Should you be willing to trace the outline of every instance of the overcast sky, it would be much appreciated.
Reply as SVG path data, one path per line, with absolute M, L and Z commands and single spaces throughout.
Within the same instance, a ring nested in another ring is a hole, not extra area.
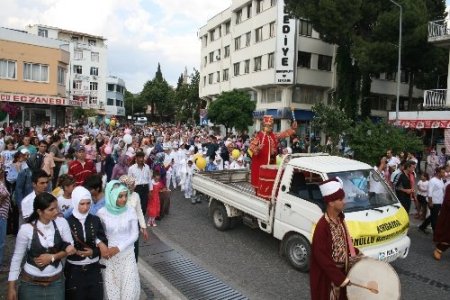
M 197 30 L 206 23 L 208 19 L 230 6 L 232 0 L 0 0 L 0 26 L 24 30 L 28 24 L 42 24 L 102 36 L 107 39 L 109 74 L 117 76 L 125 80 L 127 89 L 134 93 L 140 92 L 145 82 L 154 77 L 158 62 L 160 62 L 163 75 L 170 84 L 175 85 L 179 76 L 186 66 L 190 74 L 194 67 L 199 70 L 200 56 L 200 43 L 197 37 Z

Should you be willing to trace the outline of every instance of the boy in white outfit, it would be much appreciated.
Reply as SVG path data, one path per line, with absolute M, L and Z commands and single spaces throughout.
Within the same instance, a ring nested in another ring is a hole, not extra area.
M 193 175 L 196 170 L 192 160 L 190 159 L 189 159 L 186 166 L 185 170 L 182 173 L 181 188 L 184 192 L 185 199 L 191 199 L 191 203 L 193 204 L 200 203 L 200 200 L 195 198 L 195 193 L 193 190 L 192 183 L 192 179 Z

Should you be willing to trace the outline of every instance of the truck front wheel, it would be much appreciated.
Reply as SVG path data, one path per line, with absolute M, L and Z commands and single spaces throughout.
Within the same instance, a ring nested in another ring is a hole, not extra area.
M 212 215 L 211 213 L 213 223 L 215 228 L 221 231 L 225 231 L 225 230 L 229 229 L 231 221 L 227 214 L 227 212 L 225 208 L 222 204 L 216 204 L 212 209 Z
M 284 253 L 287 259 L 292 266 L 296 269 L 302 272 L 308 272 L 309 268 L 309 264 L 311 255 L 311 247 L 308 240 L 302 236 L 298 234 L 290 235 L 285 242 Z

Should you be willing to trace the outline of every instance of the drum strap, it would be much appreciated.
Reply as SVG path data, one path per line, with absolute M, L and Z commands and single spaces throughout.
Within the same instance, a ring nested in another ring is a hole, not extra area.
M 344 226 L 345 228 L 347 240 L 348 245 L 351 257 L 352 257 L 356 256 L 356 252 L 351 238 L 349 234 L 349 231 L 347 225 L 345 221 L 343 221 Z

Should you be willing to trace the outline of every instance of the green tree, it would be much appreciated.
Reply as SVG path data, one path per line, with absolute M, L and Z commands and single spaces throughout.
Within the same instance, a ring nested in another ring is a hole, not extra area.
M 176 115 L 176 120 L 185 123 L 195 123 L 195 120 L 199 120 L 199 112 L 202 100 L 199 97 L 199 88 L 200 74 L 198 70 L 194 69 L 193 73 L 189 77 L 191 82 L 185 82 L 182 74 L 178 80 L 177 87 L 175 91 Z
M 346 131 L 346 139 L 350 147 L 354 152 L 354 158 L 372 165 L 375 165 L 378 159 L 385 154 L 387 149 L 391 149 L 396 153 L 404 151 L 416 152 L 423 149 L 423 144 L 421 139 L 413 132 L 384 123 L 373 124 L 369 119 L 365 121 L 357 124 Z
M 140 95 L 143 103 L 151 106 L 151 119 L 155 120 L 157 115 L 159 121 L 162 122 L 164 117 L 167 120 L 173 120 L 175 115 L 174 112 L 175 108 L 174 103 L 174 94 L 173 89 L 164 78 L 162 74 L 160 65 L 158 62 L 158 67 L 155 76 L 152 80 L 147 81 Z
M 352 120 L 347 117 L 343 110 L 337 109 L 331 106 L 327 106 L 322 103 L 320 103 L 313 106 L 312 110 L 314 113 L 314 117 L 312 123 L 313 127 L 324 132 L 326 136 L 331 138 L 333 145 L 338 145 L 340 138 L 343 133 L 348 131 L 352 124 Z M 335 154 L 337 148 L 333 146 L 332 153 Z
M 124 98 L 124 105 L 126 112 L 127 115 L 140 114 L 144 114 L 146 110 L 146 106 L 143 100 L 140 96 L 141 95 L 134 95 L 130 92 L 129 91 L 125 91 Z
M 253 124 L 253 119 L 252 114 L 256 106 L 256 103 L 250 99 L 250 95 L 244 91 L 234 90 L 222 93 L 208 106 L 208 117 L 215 125 L 223 125 L 228 133 L 228 129 L 235 128 L 238 130 L 244 130 Z

